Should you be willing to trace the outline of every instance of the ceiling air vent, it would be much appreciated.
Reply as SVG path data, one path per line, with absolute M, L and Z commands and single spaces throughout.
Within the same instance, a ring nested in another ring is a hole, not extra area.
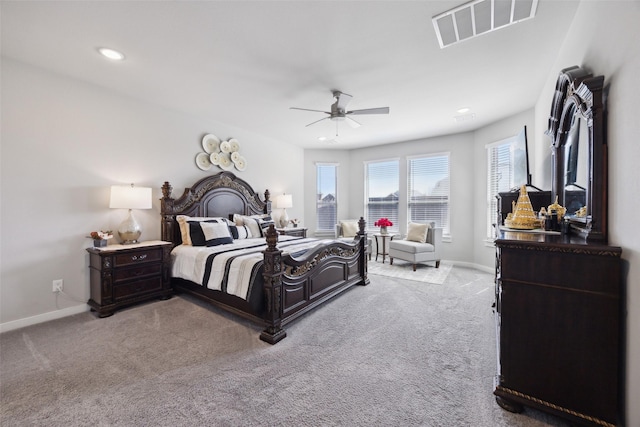
M 433 17 L 432 19 L 435 31 L 441 48 L 511 25 L 534 17 L 537 9 L 538 0 L 474 0 Z

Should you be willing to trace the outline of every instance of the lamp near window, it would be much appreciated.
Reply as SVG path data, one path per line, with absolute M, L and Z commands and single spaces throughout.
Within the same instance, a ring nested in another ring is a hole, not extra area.
M 141 227 L 133 215 L 132 209 L 150 209 L 152 206 L 152 190 L 148 187 L 134 187 L 134 183 L 129 186 L 112 186 L 110 196 L 109 208 L 129 209 L 128 217 L 122 222 L 118 228 L 118 234 L 123 244 L 128 244 L 137 243 L 142 231 Z
M 292 194 L 283 194 L 278 196 L 277 197 L 275 203 L 277 209 L 282 209 L 282 213 L 279 220 L 280 226 L 283 228 L 287 226 L 289 221 L 288 215 L 286 209 L 292 207 Z

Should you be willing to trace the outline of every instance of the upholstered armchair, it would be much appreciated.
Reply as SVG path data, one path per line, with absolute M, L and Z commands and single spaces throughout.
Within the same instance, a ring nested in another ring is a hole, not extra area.
M 409 223 L 407 235 L 404 239 L 394 239 L 389 242 L 389 251 L 390 263 L 392 266 L 394 258 L 400 259 L 412 263 L 414 272 L 416 270 L 417 263 L 434 262 L 437 269 L 440 266 L 442 242 L 442 228 L 436 228 L 434 222 L 426 224 L 416 223 Z
M 351 220 L 342 220 L 337 223 L 335 229 L 335 238 L 345 240 L 353 240 L 357 233 L 359 229 L 358 220 Z M 369 260 L 371 260 L 372 254 L 372 243 L 371 238 L 367 237 L 366 254 L 367 252 Z

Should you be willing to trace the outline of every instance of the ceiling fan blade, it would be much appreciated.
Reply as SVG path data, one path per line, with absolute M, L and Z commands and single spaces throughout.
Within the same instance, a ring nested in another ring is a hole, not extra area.
M 345 119 L 348 124 L 353 128 L 357 128 L 361 126 L 361 124 L 353 119 L 347 116 L 345 116 Z
M 315 112 L 319 112 L 327 114 L 331 114 L 332 113 L 320 110 L 311 109 L 295 107 L 290 107 L 290 109 L 298 110 L 309 111 Z
M 331 117 L 324 117 L 324 118 L 317 120 L 306 125 L 305 127 L 308 127 L 319 122 L 330 118 Z
M 337 107 L 339 110 L 344 111 L 347 105 L 350 101 L 352 98 L 352 96 L 348 94 L 340 92 L 341 91 L 335 91 L 334 94 L 337 98 Z
M 360 109 L 346 112 L 346 114 L 360 115 L 365 114 L 389 114 L 389 107 L 379 107 L 381 108 Z

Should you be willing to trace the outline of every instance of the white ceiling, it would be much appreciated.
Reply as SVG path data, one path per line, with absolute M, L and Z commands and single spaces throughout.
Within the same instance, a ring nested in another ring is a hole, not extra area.
M 535 18 L 440 50 L 431 17 L 459 5 L 464 1 L 296 1 L 1 1 L 2 55 L 119 92 L 125 95 L 201 117 L 207 117 L 269 137 L 308 148 L 353 148 L 469 131 L 533 106 L 550 71 L 558 50 L 576 10 L 578 1 L 540 0 Z M 291 106 L 329 111 L 334 88 L 354 96 L 348 110 L 390 106 L 390 115 L 356 116 L 362 126 L 354 130 L 343 122 L 339 124 L 339 143 L 318 142 L 317 137 L 335 135 L 335 123 L 327 120 L 308 128 L 304 125 L 324 117 L 321 113 L 290 110 Z M 96 48 L 103 46 L 121 50 L 127 57 L 123 63 L 110 62 L 97 54 Z M 476 118 L 460 122 L 453 119 L 460 107 L 469 107 Z M 215 133 L 215 128 L 202 131 Z

